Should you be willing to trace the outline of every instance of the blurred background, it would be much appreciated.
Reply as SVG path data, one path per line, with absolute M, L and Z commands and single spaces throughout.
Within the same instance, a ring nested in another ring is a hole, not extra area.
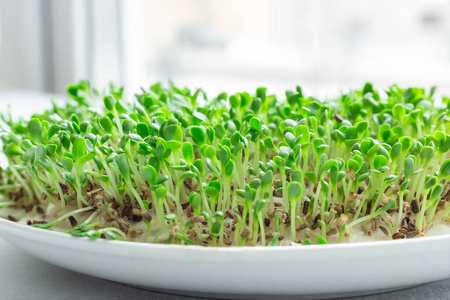
M 95 87 L 106 87 L 109 81 L 124 84 L 130 92 L 158 81 L 167 82 L 170 78 L 177 84 L 203 88 L 212 96 L 223 91 L 234 92 L 244 90 L 252 91 L 258 86 L 268 86 L 270 91 L 281 94 L 299 83 L 308 95 L 330 96 L 348 88 L 360 88 L 367 81 L 373 82 L 377 88 L 384 88 L 393 83 L 426 87 L 437 85 L 441 94 L 450 94 L 450 4 L 448 0 L 398 0 L 338 1 L 334 0 L 292 1 L 230 0 L 226 1 L 204 0 L 156 0 L 152 1 L 136 0 L 127 1 L 115 0 L 0 0 L 0 90 L 30 90 L 61 94 L 68 84 L 87 77 Z

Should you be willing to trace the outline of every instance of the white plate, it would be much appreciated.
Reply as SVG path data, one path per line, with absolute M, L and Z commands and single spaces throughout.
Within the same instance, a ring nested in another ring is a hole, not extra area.
M 64 268 L 94 276 L 127 284 L 158 290 L 168 290 L 172 292 L 220 297 L 247 297 L 276 295 L 327 298 L 367 294 L 417 285 L 450 277 L 450 235 L 401 240 L 383 241 L 348 244 L 338 244 L 289 247 L 256 247 L 206 248 L 202 247 L 135 243 L 118 241 L 92 240 L 85 238 L 76 238 L 67 234 L 39 229 L 19 224 L 0 218 L 0 235 L 12 244 L 43 260 Z

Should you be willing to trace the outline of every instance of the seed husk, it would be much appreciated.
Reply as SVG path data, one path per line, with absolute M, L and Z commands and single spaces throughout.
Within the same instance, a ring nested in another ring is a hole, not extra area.
M 127 233 L 129 228 L 130 228 L 130 224 L 127 222 L 123 220 L 119 220 L 118 222 L 119 228 L 122 232 Z
M 343 225 L 345 225 L 348 221 L 348 216 L 344 214 L 341 214 L 337 221 L 336 225 L 338 229 L 341 229 Z
M 305 223 L 303 224 L 302 224 L 296 228 L 296 231 L 299 232 L 306 228 L 309 228 L 309 225 Z
M 405 234 L 398 232 L 394 234 L 393 234 L 392 238 L 395 240 L 396 239 L 403 239 L 405 238 Z
M 307 216 L 308 212 L 309 201 L 305 201 L 303 204 L 303 208 L 302 208 L 303 210 L 302 211 L 305 216 L 306 214 Z
M 420 210 L 420 209 L 418 205 L 418 203 L 416 199 L 414 199 L 411 203 L 411 209 L 413 213 L 417 214 Z
M 65 184 L 61 183 L 59 183 L 61 189 L 64 194 L 68 194 L 69 189 L 68 188 Z
M 78 223 L 76 219 L 72 216 L 68 216 L 70 217 L 68 218 L 72 227 L 74 227 L 78 225 Z
M 338 233 L 338 229 L 335 227 L 331 228 L 326 234 L 327 236 L 331 236 L 336 234 Z
M 333 117 L 338 123 L 342 123 L 344 120 L 338 113 L 334 113 L 333 116 Z
M 153 219 L 152 218 L 151 214 L 147 211 L 143 213 L 142 217 L 148 222 L 149 222 Z
M 378 227 L 377 224 L 376 219 L 372 219 L 371 224 L 371 228 L 372 232 L 376 231 Z
M 390 237 L 391 235 L 389 231 L 386 227 L 382 226 L 379 226 L 380 230 L 384 233 L 386 237 Z
M 372 236 L 373 231 L 369 228 L 367 228 L 367 227 L 363 225 L 362 224 L 361 229 L 366 235 L 371 236 Z
M 226 211 L 226 216 L 231 219 L 236 219 L 238 217 L 236 213 L 232 210 L 231 209 Z
M 238 203 L 238 210 L 241 215 L 243 213 L 244 205 L 240 203 Z
M 131 217 L 132 221 L 137 222 L 141 221 L 143 218 L 143 214 L 144 216 L 145 211 L 139 210 L 141 209 L 133 208 L 131 211 Z
M 13 222 L 18 222 L 18 220 L 14 217 L 11 215 L 9 215 L 7 216 L 8 220 L 9 220 Z
M 197 223 L 203 223 L 205 220 L 204 216 L 195 216 L 197 217 L 192 217 L 191 220 L 192 222 Z
M 190 180 L 187 179 L 183 181 L 183 183 L 188 190 L 192 190 L 193 188 L 193 186 Z
M 418 234 L 419 236 L 419 232 L 414 230 L 415 231 L 410 231 L 406 233 L 406 238 L 413 238 L 417 236 Z
M 247 228 L 249 227 L 245 227 L 243 231 L 240 236 L 241 238 L 245 238 L 249 237 L 250 233 L 251 233 L 249 229 Z

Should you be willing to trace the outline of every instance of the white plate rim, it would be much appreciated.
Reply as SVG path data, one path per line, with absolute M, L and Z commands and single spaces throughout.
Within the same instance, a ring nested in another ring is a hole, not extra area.
M 10 243 L 34 256 L 55 265 L 74 271 L 101 278 L 152 289 L 161 289 L 183 294 L 188 293 L 198 296 L 245 295 L 252 299 L 272 295 L 302 295 L 310 299 L 312 295 L 323 298 L 362 295 L 448 278 L 450 267 L 448 257 L 450 250 L 450 234 L 410 239 L 336 244 L 300 246 L 277 246 L 211 247 L 183 245 L 172 245 L 109 240 L 74 237 L 69 234 L 37 228 L 0 218 L 0 236 Z M 336 271 L 342 267 L 342 260 L 351 262 L 344 269 L 348 279 L 337 278 L 324 288 L 318 279 L 323 277 L 323 265 L 332 266 Z M 306 280 L 299 285 L 297 276 L 289 276 L 276 286 L 271 284 L 280 278 L 277 272 L 267 272 L 267 268 L 275 268 L 283 265 L 283 270 L 292 275 L 298 275 L 299 267 L 309 274 Z M 400 278 L 393 273 L 386 275 L 383 268 L 387 264 L 399 268 L 404 266 L 405 262 L 425 254 L 418 264 L 409 264 L 407 269 L 402 269 L 407 275 Z M 228 268 L 239 270 L 240 274 L 246 278 L 244 286 L 237 276 L 225 276 L 223 270 Z M 361 276 L 360 269 L 363 264 L 375 273 Z M 155 271 L 147 276 L 142 276 L 150 268 Z M 373 281 L 373 274 L 379 274 L 378 280 Z M 416 276 L 419 269 L 423 271 L 421 276 Z M 348 282 L 359 282 L 356 287 Z M 377 259 L 384 256 L 383 264 Z M 127 271 L 116 273 L 117 268 Z M 199 276 L 192 276 L 192 269 Z M 87 254 L 82 259 L 80 253 Z M 207 272 L 199 272 L 199 270 L 210 270 Z M 116 264 L 110 263 L 117 258 Z M 233 287 L 231 294 L 229 286 Z M 399 259 L 404 252 L 403 259 Z
M 38 228 L 8 220 L 4 218 L 0 217 L 0 232 L 4 226 L 23 231 L 28 231 L 33 234 L 31 236 L 27 235 L 27 239 L 36 241 L 38 236 L 47 235 L 50 237 L 61 238 L 75 242 L 88 243 L 97 243 L 99 244 L 123 247 L 146 248 L 158 250 L 183 250 L 183 252 L 204 252 L 221 253 L 226 252 L 231 253 L 262 252 L 277 252 L 282 251 L 286 252 L 293 251 L 331 251 L 334 249 L 340 249 L 376 247 L 384 248 L 390 245 L 394 247 L 401 244 L 411 245 L 433 242 L 443 242 L 447 240 L 450 244 L 450 233 L 440 235 L 415 238 L 377 241 L 370 241 L 350 243 L 335 243 L 320 245 L 317 244 L 305 246 L 253 246 L 207 247 L 198 245 L 183 245 L 173 244 L 147 243 L 127 241 L 98 239 L 94 240 L 87 237 L 75 237 L 67 233 L 51 230 Z M 45 239 L 38 242 L 45 243 Z

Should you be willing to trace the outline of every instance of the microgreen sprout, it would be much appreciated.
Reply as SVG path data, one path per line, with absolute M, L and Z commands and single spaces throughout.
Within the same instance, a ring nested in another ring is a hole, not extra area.
M 290 203 L 291 209 L 290 207 L 291 225 L 290 223 L 291 229 L 291 237 L 294 242 L 295 240 L 296 233 L 295 220 L 297 202 L 300 197 L 302 193 L 302 188 L 299 182 L 290 182 L 288 186 L 288 192 Z
M 157 84 L 144 88 L 132 99 L 124 99 L 123 88 L 112 85 L 102 94 L 92 88 L 87 80 L 68 86 L 68 98 L 65 106 L 54 103 L 52 108 L 27 120 L 15 121 L 4 115 L 0 135 L 9 167 L 0 171 L 0 209 L 23 209 L 34 214 L 56 207 L 56 213 L 50 214 L 43 221 L 29 220 L 35 227 L 62 231 L 78 237 L 100 238 L 187 245 L 222 246 L 312 244 L 323 244 L 348 241 L 352 235 L 372 233 L 379 229 L 392 238 L 424 236 L 433 222 L 443 222 L 450 219 L 450 135 L 450 101 L 444 97 L 442 105 L 437 104 L 435 93 L 419 88 L 403 89 L 394 84 L 384 92 L 378 91 L 369 83 L 362 88 L 323 102 L 305 95 L 301 88 L 286 92 L 285 98 L 269 94 L 266 88 L 258 88 L 255 93 L 222 94 L 209 99 L 204 91 Z M 86 220 L 79 225 L 75 218 Z

